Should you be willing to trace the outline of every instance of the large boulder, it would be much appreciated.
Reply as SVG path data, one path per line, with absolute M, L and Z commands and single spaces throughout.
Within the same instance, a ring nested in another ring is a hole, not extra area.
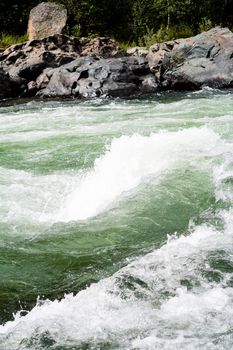
M 204 86 L 208 86 L 216 88 L 223 88 L 233 86 L 233 34 L 229 29 L 217 27 L 193 37 L 185 39 L 181 39 L 167 43 L 157 44 L 152 46 L 148 55 L 149 65 L 151 69 L 160 81 L 161 87 L 167 89 L 173 89 L 180 90 L 184 89 L 193 90 L 202 88 Z
M 94 39 L 82 38 L 81 39 L 73 38 L 60 34 L 57 34 L 40 40 L 38 39 L 31 40 L 25 43 L 13 45 L 5 50 L 0 56 L 0 67 L 9 74 L 10 78 L 18 84 L 21 84 L 21 91 L 24 91 L 24 95 L 28 95 L 28 89 L 30 90 L 29 95 L 31 96 L 35 90 L 35 82 L 38 76 L 47 68 L 56 68 L 68 63 L 78 58 L 78 57 L 93 54 L 97 54 L 104 58 L 123 56 L 125 54 L 122 49 L 119 48 L 115 40 L 108 38 L 98 38 Z
M 124 57 L 120 58 L 111 58 L 105 59 L 95 55 L 82 57 L 58 68 L 52 69 L 47 69 L 37 78 L 36 83 L 39 96 L 48 97 L 97 97 L 102 96 L 125 97 L 145 93 L 157 91 L 157 81 L 149 69 L 147 60 L 144 58 Z
M 41 39 L 52 35 L 61 33 L 66 24 L 67 18 L 67 11 L 63 5 L 50 2 L 42 2 L 31 10 L 30 12 L 28 26 L 28 32 L 29 40 L 36 39 Z
M 32 81 L 35 81 L 45 68 L 50 67 L 57 67 L 73 60 L 80 56 L 79 51 L 79 45 L 76 40 L 60 34 L 59 34 L 40 40 L 37 39 L 29 41 L 25 43 L 13 45 L 5 50 L 0 56 L 0 68 L 7 72 L 12 80 L 21 85 L 21 90 L 27 92 L 27 84 Z

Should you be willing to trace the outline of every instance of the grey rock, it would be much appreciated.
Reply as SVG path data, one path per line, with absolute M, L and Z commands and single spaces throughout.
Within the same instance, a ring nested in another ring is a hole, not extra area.
M 161 73 L 161 69 L 165 55 L 168 53 L 175 47 L 180 43 L 180 39 L 176 41 L 171 41 L 163 43 L 157 43 L 153 45 L 149 48 L 149 51 L 147 57 L 149 66 L 151 71 L 160 79 Z
M 55 3 L 49 2 L 42 2 L 31 10 L 30 12 L 28 26 L 28 33 L 29 39 L 41 39 L 52 35 L 61 33 L 66 24 L 67 18 L 67 11 L 63 5 Z
M 159 80 L 162 88 L 167 89 L 184 90 L 195 90 L 207 86 L 215 88 L 224 88 L 233 86 L 233 34 L 229 29 L 217 27 L 193 37 L 185 39 L 181 39 L 171 42 L 161 44 L 157 44 L 152 46 L 148 55 L 148 59 L 150 67 Z
M 45 97 L 91 97 L 102 96 L 125 97 L 131 96 L 136 94 L 145 93 L 157 90 L 156 78 L 150 72 L 146 59 L 129 57 L 115 58 L 111 58 L 105 59 L 98 56 L 94 55 L 87 57 L 82 57 L 68 64 L 61 67 L 49 70 L 45 70 L 37 80 L 38 95 Z
M 32 86 L 28 83 L 31 81 L 35 81 L 40 74 L 47 68 L 55 68 L 69 63 L 81 56 L 97 54 L 104 58 L 113 57 L 121 57 L 124 53 L 117 45 L 116 41 L 114 39 L 106 38 L 98 38 L 94 39 L 82 38 L 81 39 L 73 38 L 61 34 L 57 34 L 41 39 L 33 39 L 25 43 L 14 45 L 6 49 L 0 56 L 0 67 L 18 84 L 22 83 L 22 86 Z M 29 89 L 28 93 L 31 95 L 35 89 Z
M 3 99 L 13 97 L 15 97 L 19 95 L 20 91 L 19 85 L 12 81 L 7 73 L 0 69 L 0 100 Z
M 130 56 L 142 57 L 146 57 L 148 55 L 149 51 L 146 47 L 142 47 L 136 46 L 137 47 L 128 48 L 127 50 L 127 54 Z

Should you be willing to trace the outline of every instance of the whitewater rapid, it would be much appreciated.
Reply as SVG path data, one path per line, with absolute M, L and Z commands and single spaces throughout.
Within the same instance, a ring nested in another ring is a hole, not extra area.
M 213 254 L 232 263 L 233 225 L 233 210 L 219 210 L 217 215 L 223 226 L 222 230 L 217 230 L 214 226 L 206 224 L 194 227 L 191 222 L 188 232 L 180 237 L 173 235 L 169 237 L 166 244 L 149 254 L 135 260 L 109 278 L 103 280 L 80 292 L 75 296 L 71 294 L 67 295 L 60 301 L 38 300 L 36 307 L 23 317 L 20 312 L 15 316 L 15 320 L 0 327 L 0 342 L 5 350 L 28 349 L 42 348 L 47 342 L 54 349 L 70 346 L 81 347 L 88 343 L 89 348 L 100 349 L 108 344 L 117 349 L 199 349 L 229 349 L 232 343 L 231 329 L 233 325 L 233 289 L 231 285 L 231 275 L 223 271 L 215 281 L 214 275 L 215 271 L 208 260 Z M 221 156 L 222 162 L 218 167 L 212 165 L 212 174 L 216 192 L 216 197 L 225 200 L 232 199 L 232 191 L 226 185 L 226 180 L 233 176 L 233 170 L 229 144 L 225 146 L 225 153 L 221 152 L 224 147 L 218 136 L 206 128 L 201 128 L 172 133 L 163 133 L 145 138 L 137 135 L 130 138 L 124 137 L 119 140 L 114 140 L 107 153 L 97 161 L 93 173 L 86 175 L 82 185 L 100 179 L 98 172 L 121 180 L 109 196 L 109 200 L 116 198 L 123 190 L 132 188 L 131 176 L 135 175 L 134 186 L 138 185 L 140 179 L 152 174 L 158 175 L 178 160 L 184 162 L 184 155 L 188 154 L 189 162 L 199 162 L 203 156 Z M 109 166 L 114 160 L 121 158 L 122 168 L 130 178 L 129 182 L 125 181 L 122 187 L 118 188 L 123 178 Z M 107 192 L 99 199 L 102 189 L 94 192 L 91 186 L 92 199 L 97 198 L 97 204 L 106 199 Z M 126 162 L 130 155 L 125 150 L 139 156 L 134 163 Z M 78 206 L 72 212 L 71 219 L 79 219 Z M 77 191 L 73 195 L 72 209 L 76 200 L 82 202 Z M 150 150 L 151 157 L 142 157 L 141 151 Z M 164 156 L 170 154 L 172 149 L 174 153 L 171 161 Z M 88 214 L 96 215 L 93 204 Z M 191 157 L 194 146 L 196 141 L 195 156 Z M 86 214 L 88 206 L 81 212 Z M 142 167 L 137 166 L 139 158 Z M 157 147 L 151 148 L 154 143 Z
M 135 260 L 109 278 L 103 280 L 80 292 L 75 296 L 71 294 L 67 295 L 60 301 L 46 301 L 38 300 L 36 307 L 25 316 L 18 313 L 13 322 L 8 322 L 0 328 L 0 342 L 5 350 L 32 349 L 39 349 L 48 344 L 54 349 L 67 348 L 82 348 L 86 346 L 91 349 L 101 349 L 105 346 L 121 349 L 230 349 L 232 344 L 233 308 L 233 291 L 231 280 L 233 275 L 225 271 L 219 272 L 210 264 L 209 257 L 214 256 L 233 264 L 232 245 L 233 211 L 223 211 L 218 213 L 224 224 L 223 230 L 219 231 L 209 225 L 190 227 L 189 232 L 179 238 L 174 235 L 169 237 L 166 244 L 149 254 Z M 215 273 L 220 274 L 215 279 Z
M 22 241 L 26 241 L 25 246 L 19 246 L 20 254 L 27 253 L 25 260 L 34 254 L 39 255 L 41 248 L 47 252 L 42 256 L 55 271 L 54 282 L 59 284 L 57 260 L 62 270 L 65 259 L 55 260 L 59 252 L 57 248 L 68 243 L 65 239 L 66 230 L 75 229 L 67 240 L 79 238 L 75 246 L 68 246 L 76 262 L 70 260 L 66 268 L 72 267 L 65 276 L 73 282 L 71 273 L 88 273 L 82 265 L 90 258 L 88 268 L 94 274 L 97 269 L 91 250 L 95 251 L 98 259 L 105 265 L 111 252 L 107 244 L 96 252 L 96 246 L 102 238 L 114 250 L 110 260 L 118 250 L 127 251 L 112 273 L 105 272 L 105 278 L 96 278 L 97 283 L 88 283 L 76 293 L 65 293 L 49 300 L 39 293 L 36 305 L 30 309 L 15 312 L 14 318 L 0 325 L 0 350 L 69 350 L 74 349 L 163 350 L 230 350 L 233 343 L 233 171 L 232 114 L 228 95 L 226 109 L 222 111 L 219 94 L 216 98 L 190 98 L 165 103 L 149 104 L 147 108 L 132 104 L 111 102 L 106 105 L 85 105 L 73 111 L 73 105 L 67 107 L 68 120 L 64 120 L 64 112 L 56 103 L 50 108 L 44 107 L 41 113 L 50 118 L 52 128 L 48 127 L 40 114 L 37 121 L 30 113 L 24 115 L 28 123 L 19 115 L 9 115 L 9 128 L 4 124 L 2 144 L 12 152 L 11 143 L 14 150 L 21 158 L 8 163 L 7 151 L 0 167 L 0 219 L 3 229 L 1 238 L 4 246 L 16 248 Z M 180 207 L 189 214 L 186 224 L 179 226 L 179 221 L 184 221 Z M 141 250 L 136 245 L 143 245 L 147 236 L 154 239 Z M 156 242 L 156 235 L 161 231 L 167 233 Z M 130 232 L 136 241 L 123 240 Z M 153 222 L 152 226 L 144 226 L 147 221 Z M 127 250 L 127 244 L 131 246 L 133 253 Z M 80 250 L 81 260 L 74 250 Z M 17 125 L 21 125 L 22 130 L 17 132 Z M 180 228 L 177 232 L 169 227 Z M 56 248 L 47 251 L 47 246 Z M 116 244 L 111 241 L 114 234 Z M 26 288 L 36 288 L 33 284 Z
M 68 197 L 65 207 L 60 216 L 64 221 L 77 220 L 82 220 L 98 214 L 107 208 L 125 194 L 138 186 L 141 182 L 146 181 L 148 177 L 159 177 L 167 171 L 171 171 L 174 166 L 178 166 L 176 162 L 190 162 L 189 166 L 204 154 L 216 152 L 213 148 L 215 147 L 218 141 L 218 136 L 206 128 L 193 128 L 176 132 L 162 132 L 145 137 L 140 135 L 126 136 L 113 140 L 109 148 L 105 154 L 95 161 L 94 169 L 89 173 L 84 175 L 81 179 L 76 188 Z
M 142 183 L 150 180 L 154 181 L 164 177 L 166 173 L 180 167 L 197 167 L 208 168 L 208 157 L 219 155 L 224 149 L 220 137 L 214 131 L 207 127 L 195 127 L 177 131 L 163 131 L 146 136 L 135 134 L 114 139 L 101 156 L 95 160 L 93 169 L 81 171 L 77 174 L 67 173 L 60 173 L 43 176 L 36 176 L 24 171 L 2 169 L 0 176 L 3 184 L 2 193 L 4 199 L 2 203 L 3 207 L 1 211 L 3 221 L 20 221 L 25 220 L 44 223 L 64 222 L 84 220 L 97 215 L 115 206 L 126 197 L 130 195 Z M 10 177 L 10 183 L 6 188 L 5 183 L 9 182 Z

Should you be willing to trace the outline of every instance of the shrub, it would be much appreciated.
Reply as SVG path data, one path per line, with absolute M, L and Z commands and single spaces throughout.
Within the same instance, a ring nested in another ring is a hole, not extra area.
M 206 17 L 204 17 L 199 24 L 199 30 L 200 32 L 207 31 L 213 27 L 213 25 L 211 21 L 211 20 Z
M 158 31 L 156 32 L 152 29 L 147 28 L 147 32 L 143 37 L 139 39 L 139 45 L 149 47 L 157 42 L 163 42 L 172 40 L 180 38 L 184 38 L 192 36 L 194 34 L 191 28 L 187 26 L 173 26 L 168 29 L 164 26 L 162 25 Z

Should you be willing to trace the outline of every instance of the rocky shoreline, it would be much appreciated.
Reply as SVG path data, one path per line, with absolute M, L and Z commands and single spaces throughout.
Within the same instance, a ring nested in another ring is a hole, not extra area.
M 38 96 L 44 98 L 56 97 L 63 98 L 85 98 L 105 96 L 120 97 L 128 97 L 154 93 L 163 90 L 198 90 L 205 86 L 217 88 L 229 88 L 233 86 L 233 34 L 229 29 L 217 27 L 193 37 L 153 45 L 148 51 L 139 49 L 125 51 L 119 48 L 114 40 L 109 38 L 83 39 L 72 38 L 59 34 L 42 39 L 36 39 L 21 44 L 13 45 L 0 54 L 0 99 L 20 97 L 34 97 Z

